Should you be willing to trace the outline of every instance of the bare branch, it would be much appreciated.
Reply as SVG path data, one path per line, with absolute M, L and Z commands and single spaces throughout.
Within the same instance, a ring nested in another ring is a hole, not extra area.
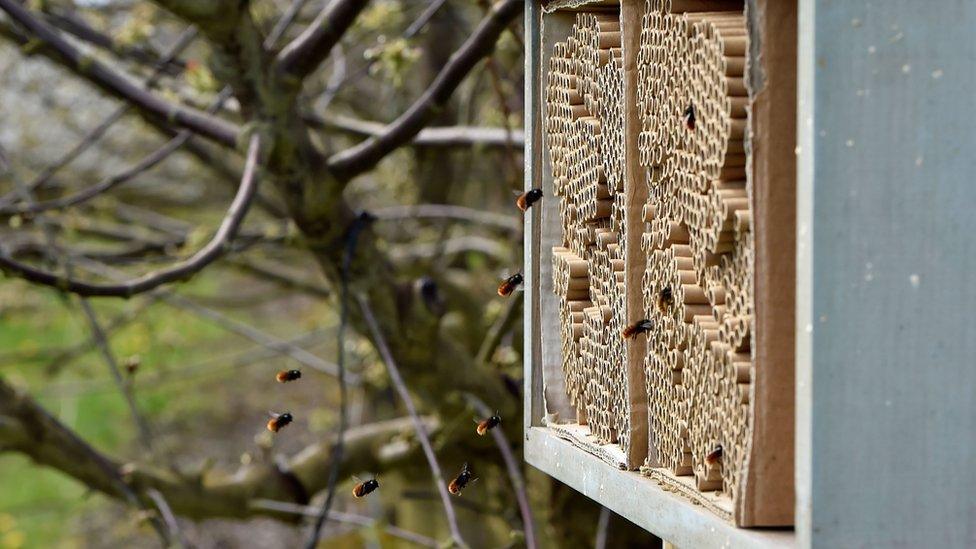
M 509 131 L 504 128 L 469 126 L 425 127 L 408 143 L 413 146 L 422 147 L 524 147 L 524 135 L 521 129 Z M 366 121 L 344 116 L 319 117 L 315 115 L 304 115 L 304 121 L 314 128 L 339 130 L 350 134 L 374 137 L 383 135 L 386 126 L 378 122 Z
M 252 501 L 264 499 L 294 501 L 292 489 L 281 482 L 281 468 L 269 463 L 254 463 L 234 472 L 211 470 L 185 475 L 144 467 L 133 463 L 121 464 L 98 452 L 38 405 L 33 399 L 15 390 L 0 377 L 0 451 L 19 451 L 40 464 L 55 468 L 91 488 L 114 498 L 126 499 L 130 505 L 148 504 L 147 490 L 156 489 L 162 494 L 175 514 L 196 519 L 216 517 L 245 518 L 259 515 L 285 519 L 282 512 L 250 505 Z M 345 436 L 346 450 L 341 469 L 344 475 L 363 468 L 379 471 L 393 467 L 412 456 L 415 446 L 399 444 L 386 445 L 402 437 L 409 430 L 413 419 L 399 418 L 348 429 Z M 306 448 L 286 461 L 287 472 L 296 478 L 307 493 L 315 493 L 327 485 L 325 472 L 331 462 L 331 444 L 317 443 Z M 426 417 L 421 420 L 425 429 L 437 430 L 439 424 L 432 418 Z
M 369 219 L 361 216 L 348 228 L 344 244 L 345 249 L 342 259 L 340 282 L 340 322 L 337 332 L 337 381 L 339 388 L 339 422 L 334 453 L 337 456 L 330 469 L 326 498 L 314 523 L 312 532 L 306 544 L 306 549 L 313 549 L 317 546 L 323 524 L 328 516 L 333 503 L 338 476 L 338 461 L 344 452 L 343 435 L 348 425 L 347 392 L 345 358 L 345 333 L 349 317 L 349 272 L 355 253 L 359 234 Z
M 245 169 L 238 192 L 213 238 L 202 248 L 188 259 L 161 270 L 149 273 L 136 279 L 116 284 L 98 284 L 75 280 L 68 276 L 62 276 L 25 264 L 14 259 L 4 246 L 0 246 L 0 268 L 32 282 L 84 296 L 105 296 L 128 297 L 151 290 L 166 283 L 189 278 L 220 257 L 225 251 L 226 246 L 235 237 L 257 189 L 258 175 L 258 160 L 260 152 L 260 137 L 256 134 L 251 137 Z
M 293 1 L 279 19 L 269 34 L 265 42 L 265 48 L 271 48 L 284 34 L 297 17 L 308 0 L 293 0 Z
M 445 513 L 454 542 L 463 547 L 468 547 L 461 535 L 453 506 L 446 488 L 445 480 L 430 441 L 429 435 L 423 422 L 420 418 L 415 405 L 383 336 L 379 326 L 366 299 L 361 296 L 357 296 L 363 317 L 372 335 L 375 344 L 387 368 L 391 381 L 404 404 L 413 423 L 415 431 L 420 442 L 432 473 L 443 504 Z
M 161 55 L 150 46 L 144 46 L 123 44 L 91 26 L 81 17 L 74 13 L 46 11 L 44 18 L 54 26 L 80 39 L 101 49 L 108 51 L 121 58 L 130 60 L 146 65 L 154 66 L 159 72 L 175 76 L 184 70 L 185 64 L 175 56 Z M 187 29 L 196 36 L 196 29 Z M 41 6 L 45 10 L 49 10 L 51 6 Z
M 515 217 L 489 212 L 461 206 L 441 204 L 421 204 L 413 205 L 393 206 L 371 210 L 371 213 L 381 220 L 394 220 L 431 218 L 432 219 L 449 219 L 491 226 L 508 231 L 517 231 L 521 229 L 521 225 Z
M 243 257 L 231 257 L 227 262 L 251 274 L 287 287 L 320 297 L 329 297 L 332 292 L 328 287 L 315 281 L 305 279 L 295 272 L 283 268 L 280 264 L 272 262 L 265 262 Z
M 175 137 L 128 168 L 114 175 L 108 177 L 91 186 L 69 195 L 49 200 L 14 206 L 0 207 L 0 215 L 31 214 L 54 209 L 62 209 L 77 205 L 89 200 L 122 184 L 153 168 L 178 150 L 194 135 L 187 130 L 183 130 Z M 31 185 L 43 184 L 56 170 L 46 170 L 42 177 L 37 177 Z M 57 162 L 53 167 L 59 167 Z
M 157 288 L 148 294 L 174 307 L 189 311 L 201 317 L 207 318 L 225 330 L 238 334 L 280 354 L 287 356 L 303 365 L 329 375 L 337 375 L 337 366 L 303 349 L 297 345 L 264 332 L 253 327 L 163 288 Z M 75 261 L 81 266 L 100 275 L 115 279 L 122 278 L 121 273 L 104 265 L 78 257 Z M 349 375 L 350 384 L 360 383 L 358 376 Z
M 127 103 L 120 106 L 100 124 L 85 134 L 80 141 L 60 158 L 37 175 L 27 186 L 29 191 L 34 191 L 42 186 L 62 168 L 70 163 L 100 140 L 115 123 L 122 119 L 125 114 L 129 112 L 131 106 Z M 153 72 L 144 82 L 145 86 L 152 87 L 162 75 L 165 67 L 193 42 L 197 34 L 195 29 L 191 27 L 185 30 L 157 63 Z
M 369 4 L 369 0 L 333 0 L 322 10 L 305 31 L 283 49 L 277 58 L 277 62 L 281 70 L 300 81 L 315 70 L 325 59 L 359 15 Z
M 432 0 L 428 6 L 420 15 L 407 29 L 404 34 L 405 37 L 409 38 L 414 36 L 420 32 L 434 16 L 439 9 L 446 3 L 446 0 Z
M 502 455 L 519 507 L 523 524 L 527 549 L 534 549 L 536 545 L 533 517 L 526 492 L 526 484 L 520 470 L 520 460 L 516 459 L 509 442 L 501 425 L 498 425 L 490 431 Z M 475 395 L 467 393 L 468 400 L 482 417 L 488 417 L 495 412 Z
M 230 147 L 236 147 L 239 128 L 228 122 L 193 109 L 170 103 L 151 93 L 137 84 L 130 78 L 114 70 L 80 50 L 63 37 L 57 31 L 23 7 L 15 0 L 0 0 L 0 8 L 4 11 L 15 21 L 39 39 L 48 44 L 56 51 L 63 65 L 113 95 L 128 102 L 143 111 L 161 118 L 173 121 L 178 125 Z
M 122 394 L 130 410 L 141 443 L 148 452 L 152 450 L 152 440 L 147 421 L 140 411 L 133 395 L 131 384 L 123 378 L 114 354 L 111 350 L 107 337 L 89 301 L 82 298 L 79 302 L 91 330 L 93 338 L 103 357 L 117 386 Z
M 147 495 L 153 502 L 159 511 L 170 534 L 170 538 L 176 542 L 180 548 L 188 548 L 190 545 L 184 537 L 169 505 L 162 493 L 152 487 L 146 491 Z
M 318 515 L 319 510 L 313 507 L 278 501 L 260 499 L 250 502 L 253 508 L 286 513 L 292 513 L 303 516 L 314 517 Z M 387 524 L 381 525 L 384 532 L 391 536 L 423 546 L 435 548 L 441 547 L 437 540 Z M 362 526 L 366 528 L 375 528 L 380 521 L 370 517 L 337 511 L 329 511 L 328 520 L 337 522 Z
M 406 112 L 386 127 L 381 135 L 372 137 L 357 145 L 334 155 L 329 160 L 328 165 L 338 176 L 349 179 L 371 168 L 389 153 L 409 141 L 423 129 L 437 111 L 445 106 L 450 97 L 474 66 L 493 51 L 497 40 L 510 22 L 521 13 L 524 4 L 523 0 L 501 0 L 492 9 L 490 13 L 449 61 L 427 89 Z
M 479 364 L 486 364 L 490 361 L 492 356 L 500 343 L 503 336 L 509 330 L 521 311 L 524 298 L 524 292 L 518 292 L 509 300 L 504 312 L 496 321 L 489 330 L 484 339 L 476 357 L 475 362 Z

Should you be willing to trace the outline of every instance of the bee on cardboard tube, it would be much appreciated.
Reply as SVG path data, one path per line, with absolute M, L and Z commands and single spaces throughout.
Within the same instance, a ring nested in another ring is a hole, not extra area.
M 376 477 L 365 481 L 361 481 L 354 487 L 352 492 L 355 498 L 363 498 L 379 488 L 379 483 Z
M 674 299 L 672 290 L 670 286 L 666 286 L 660 290 L 658 296 L 658 300 L 657 304 L 659 309 L 663 312 L 668 310 L 674 303 Z
M 302 377 L 301 371 L 296 369 L 290 370 L 284 370 L 280 371 L 276 374 L 276 378 L 279 383 L 285 383 L 299 379 Z
M 704 460 L 707 465 L 712 466 L 718 463 L 721 459 L 723 455 L 723 448 L 721 445 L 717 445 L 714 449 L 705 456 Z
M 683 117 L 684 123 L 686 127 L 689 131 L 694 131 L 696 127 L 696 120 L 695 109 L 693 104 L 689 104 L 689 105 L 684 112 Z
M 477 480 L 477 478 L 473 476 L 473 473 L 470 469 L 467 462 L 465 462 L 460 473 L 449 483 L 448 489 L 451 494 L 460 496 L 462 491 L 468 484 Z
M 511 295 L 515 291 L 518 286 L 522 284 L 524 279 L 522 273 L 517 273 L 512 275 L 503 281 L 499 286 L 497 291 L 498 295 L 503 297 Z
M 517 207 L 523 212 L 525 212 L 543 197 L 543 191 L 539 188 L 534 188 L 518 196 L 516 203 Z
M 281 429 L 291 423 L 294 419 L 290 412 L 286 412 L 279 414 L 273 413 L 270 413 L 271 417 L 267 424 L 267 429 L 272 432 L 276 433 Z
M 622 334 L 623 339 L 634 339 L 641 333 L 650 332 L 654 326 L 653 320 L 646 319 L 642 319 L 624 328 Z
M 494 428 L 500 424 L 501 420 L 500 416 L 496 412 L 495 414 L 485 419 L 479 421 L 475 420 L 477 422 L 476 431 L 479 436 L 483 436 L 486 432 Z

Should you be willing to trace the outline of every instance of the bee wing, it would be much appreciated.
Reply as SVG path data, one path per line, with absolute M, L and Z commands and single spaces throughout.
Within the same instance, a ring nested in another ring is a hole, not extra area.
M 270 418 L 275 419 L 276 419 L 281 416 L 281 414 L 273 412 L 274 411 L 269 411 L 267 412 Z

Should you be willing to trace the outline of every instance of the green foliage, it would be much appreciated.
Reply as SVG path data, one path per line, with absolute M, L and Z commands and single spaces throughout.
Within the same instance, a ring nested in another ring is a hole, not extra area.
M 420 58 L 421 52 L 419 48 L 412 46 L 408 40 L 401 38 L 389 40 L 381 34 L 376 45 L 366 50 L 364 54 L 367 60 L 375 62 L 370 67 L 371 74 L 378 75 L 391 82 L 396 87 L 402 87 L 407 74 Z

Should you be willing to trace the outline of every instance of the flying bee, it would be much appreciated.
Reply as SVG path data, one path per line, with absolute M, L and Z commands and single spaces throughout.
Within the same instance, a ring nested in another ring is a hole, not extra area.
M 624 328 L 622 332 L 623 339 L 634 339 L 641 333 L 649 332 L 654 326 L 653 320 L 643 319 Z
M 721 445 L 717 445 L 714 449 L 705 456 L 704 460 L 706 464 L 710 466 L 714 465 L 719 462 L 722 457 L 723 453 L 723 449 Z
M 501 420 L 500 416 L 496 412 L 495 414 L 487 418 L 480 421 L 476 420 L 477 424 L 476 430 L 478 435 L 482 436 L 488 431 L 492 429 L 500 424 Z
M 516 203 L 517 207 L 523 212 L 527 211 L 531 206 L 543 197 L 543 191 L 539 188 L 534 188 L 518 196 Z
M 355 498 L 363 498 L 379 488 L 379 483 L 376 477 L 368 480 L 359 482 L 354 488 L 352 492 Z
M 126 359 L 124 363 L 124 367 L 128 375 L 132 376 L 137 372 L 141 364 L 141 358 L 137 355 L 132 355 Z
M 689 104 L 689 105 L 684 112 L 683 117 L 684 123 L 686 127 L 689 131 L 694 131 L 696 127 L 696 122 L 695 109 L 693 104 Z
M 513 293 L 518 286 L 521 285 L 524 279 L 522 273 L 516 273 L 503 281 L 499 286 L 497 292 L 499 296 L 507 296 Z
M 281 429 L 293 421 L 293 417 L 288 411 L 281 414 L 271 413 L 271 418 L 267 424 L 267 428 L 269 431 L 277 433 Z
M 465 462 L 460 473 L 449 484 L 448 489 L 451 494 L 460 496 L 463 489 L 471 482 L 472 482 L 478 479 L 473 476 L 473 472 L 470 470 L 467 462 Z
M 670 286 L 666 286 L 659 291 L 658 298 L 658 308 L 663 312 L 670 308 L 674 304 L 673 294 L 672 290 Z
M 296 369 L 290 370 L 281 370 L 276 374 L 276 378 L 279 383 L 285 383 L 299 379 L 302 377 L 301 371 Z

